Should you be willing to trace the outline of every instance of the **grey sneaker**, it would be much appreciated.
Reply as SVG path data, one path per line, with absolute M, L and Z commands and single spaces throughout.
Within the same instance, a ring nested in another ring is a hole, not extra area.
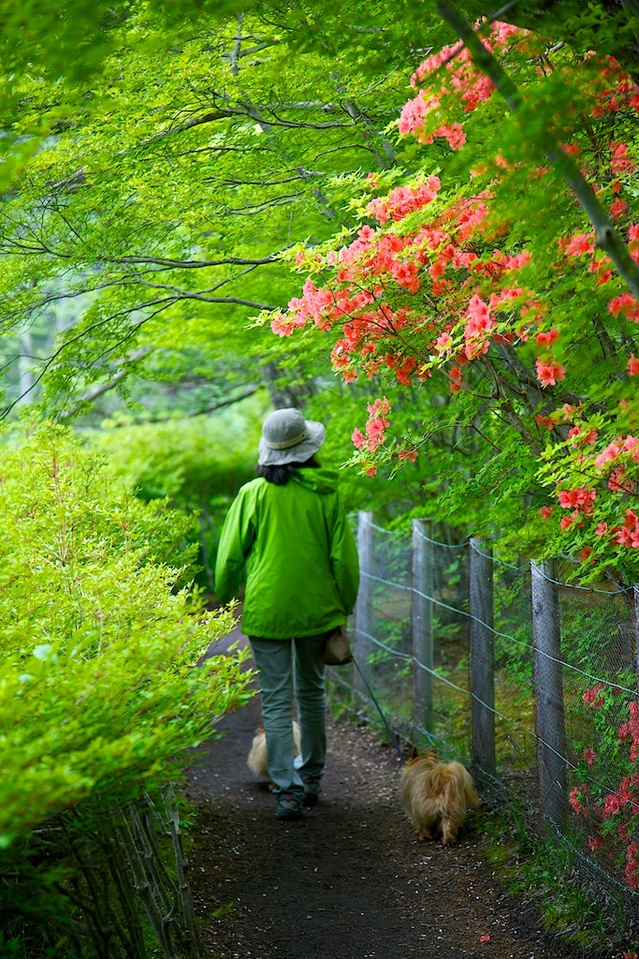
M 277 806 L 275 815 L 277 819 L 284 820 L 293 820 L 302 818 L 303 814 L 301 796 L 294 793 L 282 793 L 277 796 Z
M 309 806 L 315 805 L 319 800 L 320 790 L 321 792 L 320 777 L 308 776 L 303 779 L 304 787 L 304 803 Z

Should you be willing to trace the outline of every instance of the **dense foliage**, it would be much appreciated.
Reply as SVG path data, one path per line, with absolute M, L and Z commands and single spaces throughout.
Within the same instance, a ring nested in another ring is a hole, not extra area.
M 227 510 L 238 488 L 255 477 L 256 452 L 263 418 L 270 409 L 268 394 L 264 391 L 217 413 L 215 417 L 168 417 L 160 423 L 132 423 L 127 416 L 103 421 L 100 428 L 85 434 L 85 443 L 108 456 L 115 474 L 143 501 L 164 500 L 171 509 L 180 511 L 194 521 L 185 536 L 197 547 L 197 567 L 194 574 L 195 581 L 210 593 L 214 592 L 213 572 L 219 535 Z
M 52 429 L 33 433 L 20 443 L 5 441 L 0 482 L 0 512 L 2 516 L 0 645 L 3 653 L 1 667 L 0 750 L 3 772 L 0 788 L 0 846 L 4 879 L 2 908 L 15 915 L 25 910 L 34 890 L 30 850 L 47 834 L 47 860 L 54 865 L 69 849 L 60 817 L 71 812 L 90 821 L 90 833 L 132 802 L 180 778 L 194 746 L 212 734 L 216 717 L 246 701 L 246 674 L 240 674 L 241 656 L 213 656 L 197 667 L 208 647 L 232 628 L 231 615 L 203 612 L 196 598 L 182 584 L 190 573 L 191 555 L 184 548 L 190 522 L 153 503 L 146 506 L 117 484 L 110 470 L 94 455 L 86 455 L 66 432 Z M 41 870 L 36 886 L 47 882 L 47 872 Z
M 29 73 L 22 77 L 21 95 L 28 106 L 15 125 L 25 143 L 36 117 L 49 125 L 50 133 L 25 161 L 18 188 L 4 198 L 0 228 L 3 353 L 8 369 L 4 379 L 7 412 L 18 398 L 36 396 L 44 386 L 46 407 L 77 411 L 79 401 L 92 402 L 111 386 L 126 390 L 135 375 L 148 381 L 132 393 L 149 409 L 149 382 L 182 384 L 186 397 L 169 392 L 165 405 L 178 402 L 190 412 L 203 412 L 229 396 L 238 383 L 276 383 L 288 350 L 275 350 L 271 336 L 255 327 L 247 336 L 246 322 L 263 307 L 277 307 L 293 293 L 295 284 L 277 254 L 302 237 L 325 239 L 337 223 L 341 191 L 333 176 L 347 170 L 388 168 L 396 154 L 383 132 L 401 101 L 404 80 L 386 66 L 372 77 L 360 75 L 357 63 L 326 62 L 316 50 L 296 51 L 290 38 L 296 24 L 284 16 L 212 18 L 207 11 L 172 25 L 169 35 L 153 10 L 142 4 L 112 28 L 99 75 L 78 86 Z M 287 373 L 288 391 L 299 370 Z
M 639 89 L 615 60 L 578 55 L 563 46 L 552 51 L 544 39 L 497 22 L 482 43 L 497 78 L 504 76 L 525 107 L 513 121 L 506 115 L 492 79 L 476 67 L 466 46 L 446 47 L 422 63 L 412 77 L 415 94 L 404 106 L 398 124 L 400 134 L 416 138 L 425 147 L 423 172 L 408 181 L 394 173 L 353 179 L 361 222 L 355 238 L 344 232 L 322 247 L 299 247 L 293 254 L 298 270 L 311 273 L 301 295 L 271 319 L 272 330 L 283 337 L 312 324 L 332 337 L 332 364 L 348 382 L 367 377 L 378 384 L 379 395 L 367 405 L 368 420 L 352 433 L 357 461 L 372 475 L 381 463 L 427 455 L 440 480 L 432 512 L 489 534 L 511 552 L 580 553 L 583 577 L 612 572 L 626 582 L 637 581 L 639 526 L 634 506 L 638 466 L 634 376 L 639 372 L 638 347 L 634 331 L 639 305 L 613 263 L 618 247 L 627 259 L 630 284 L 639 250 L 633 183 Z M 385 383 L 420 384 L 422 424 L 407 431 L 394 423 Z M 457 156 L 446 167 L 429 161 L 429 144 L 444 139 Z M 563 175 L 574 166 L 589 198 L 580 206 Z M 443 448 L 435 439 L 441 433 L 456 437 Z
M 515 4 L 512 26 L 497 27 L 484 47 L 454 45 L 454 34 L 483 12 L 478 2 L 403 5 L 401 19 L 383 3 L 308 9 L 302 3 L 185 12 L 158 2 L 131 10 L 116 5 L 106 20 L 94 10 L 81 28 L 102 38 L 81 70 L 63 70 L 56 56 L 4 83 L 28 105 L 14 125 L 21 149 L 19 188 L 6 195 L 2 228 L 4 331 L 6 410 L 41 392 L 45 408 L 84 413 L 117 388 L 153 420 L 168 406 L 199 414 L 265 383 L 275 404 L 296 403 L 332 416 L 331 431 L 355 437 L 366 473 L 381 468 L 387 453 L 409 464 L 395 479 L 396 499 L 407 507 L 499 540 L 509 552 L 582 552 L 587 576 L 609 571 L 626 583 L 635 579 L 633 373 L 637 367 L 633 328 L 635 102 L 631 12 L 603 4 Z M 280 335 L 312 313 L 333 327 L 333 368 L 346 375 L 346 389 L 327 376 L 326 337 L 274 337 L 251 321 L 260 307 L 281 309 L 293 297 L 290 319 L 274 323 Z M 295 305 L 296 282 L 284 262 L 294 256 L 313 277 L 301 312 Z M 350 482 L 354 503 L 386 494 L 386 486 Z M 448 36 L 452 44 L 420 65 L 423 52 Z M 330 266 L 344 245 L 351 276 Z M 333 312 L 318 300 L 320 286 L 335 299 Z M 380 443 L 388 420 L 398 440 Z M 414 90 L 407 103 L 411 68 Z
M 329 424 L 324 462 L 358 466 L 344 476 L 349 508 L 366 505 L 452 524 L 466 534 L 486 534 L 503 556 L 567 554 L 578 561 L 581 582 L 607 575 L 632 584 L 639 576 L 639 442 L 636 406 L 639 228 L 635 179 L 637 162 L 636 3 L 609 0 L 524 0 L 508 5 L 508 23 L 479 23 L 490 11 L 482 0 L 307 2 L 303 0 L 155 0 L 57 4 L 0 0 L 0 84 L 4 121 L 0 150 L 0 355 L 4 418 L 37 400 L 40 414 L 100 428 L 96 445 L 117 463 L 113 469 L 51 425 L 17 440 L 6 435 L 0 487 L 2 515 L 2 814 L 6 911 L 17 951 L 31 893 L 43 929 L 48 890 L 62 891 L 66 944 L 80 953 L 77 913 L 97 916 L 95 926 L 122 922 L 121 953 L 145 954 L 136 916 L 127 912 L 127 883 L 138 883 L 135 842 L 122 870 L 108 856 L 151 812 L 217 714 L 242 702 L 246 689 L 237 660 L 217 657 L 194 669 L 206 646 L 230 627 L 230 618 L 205 614 L 188 588 L 197 544 L 208 587 L 218 511 L 250 473 L 259 415 L 221 420 L 225 443 L 205 416 L 252 396 L 279 405 L 296 404 Z M 101 915 L 82 864 L 94 855 L 119 883 L 116 908 Z M 147 914 L 166 955 L 174 948 L 147 902 Z M 35 951 L 55 948 L 46 935 Z

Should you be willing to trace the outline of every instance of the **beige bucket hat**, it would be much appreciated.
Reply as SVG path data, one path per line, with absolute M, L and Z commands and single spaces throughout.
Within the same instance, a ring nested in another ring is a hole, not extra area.
M 282 465 L 293 462 L 303 462 L 310 458 L 325 442 L 325 428 L 321 423 L 305 419 L 301 411 L 295 408 L 283 408 L 270 413 L 264 421 L 258 449 L 259 454 L 258 465 Z

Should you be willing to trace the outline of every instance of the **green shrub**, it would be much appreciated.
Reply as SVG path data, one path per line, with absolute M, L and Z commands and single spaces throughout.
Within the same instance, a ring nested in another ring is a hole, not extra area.
M 87 435 L 89 445 L 108 454 L 118 475 L 137 496 L 146 501 L 164 497 L 174 507 L 195 517 L 195 523 L 190 532 L 191 541 L 197 545 L 199 568 L 204 572 L 197 580 L 205 588 L 212 589 L 215 558 L 221 525 L 229 505 L 240 486 L 254 478 L 261 421 L 270 408 L 266 400 L 257 396 L 211 416 L 170 420 L 166 422 L 112 427 L 107 423 L 104 429 Z
M 191 750 L 212 733 L 216 718 L 247 700 L 247 672 L 241 673 L 243 654 L 215 655 L 202 661 L 205 651 L 233 627 L 230 611 L 214 614 L 203 611 L 197 596 L 180 583 L 192 559 L 186 544 L 191 519 L 158 503 L 145 504 L 125 491 L 101 459 L 82 451 L 70 433 L 52 428 L 36 432 L 19 445 L 5 445 L 0 466 L 0 644 L 0 767 L 0 863 L 5 899 L 9 888 L 15 913 L 21 890 L 30 897 L 34 880 L 33 850 L 47 833 L 48 862 L 66 861 L 64 815 L 98 822 L 107 814 L 112 820 L 145 796 L 159 795 L 166 785 L 178 779 L 192 758 Z M 52 880 L 38 873 L 39 888 Z

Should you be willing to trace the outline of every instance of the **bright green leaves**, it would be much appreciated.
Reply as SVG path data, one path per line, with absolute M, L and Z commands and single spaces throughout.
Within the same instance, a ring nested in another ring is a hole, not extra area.
M 625 581 L 636 579 L 634 552 L 639 545 L 639 520 L 633 506 L 637 480 L 636 395 L 630 378 L 639 372 L 634 324 L 639 318 L 639 307 L 620 276 L 607 207 L 632 270 L 639 255 L 636 197 L 632 179 L 636 170 L 638 89 L 611 61 L 580 57 L 562 45 L 552 46 L 501 23 L 492 23 L 484 53 L 468 24 L 460 23 L 470 51 L 445 49 L 429 56 L 414 74 L 415 94 L 402 111 L 399 128 L 422 143 L 425 175 L 440 142 L 447 142 L 457 158 L 454 164 L 441 164 L 441 186 L 433 180 L 433 196 L 425 195 L 419 178 L 408 179 L 388 193 L 386 177 L 375 178 L 351 205 L 361 216 L 358 233 L 297 255 L 296 260 L 311 276 L 287 312 L 273 317 L 274 330 L 284 337 L 312 325 L 332 335 L 332 363 L 348 382 L 373 380 L 375 390 L 353 435 L 357 461 L 368 476 L 389 462 L 427 455 L 432 514 L 490 536 L 503 548 L 540 556 L 570 550 L 582 559 L 581 575 L 592 578 L 612 570 Z M 393 379 L 420 395 L 421 429 L 409 426 L 410 418 L 396 415 L 398 388 L 388 388 Z M 539 460 L 550 439 L 552 471 Z M 545 483 L 550 472 L 555 485 L 548 499 Z M 610 453 L 611 466 L 603 470 L 599 458 Z
M 154 4 L 130 9 L 111 35 L 112 45 L 86 89 L 38 80 L 28 89 L 32 119 L 25 114 L 25 131 L 40 117 L 56 129 L 29 164 L 18 191 L 6 200 L 0 242 L 7 256 L 2 280 L 7 334 L 27 325 L 39 342 L 33 351 L 50 386 L 44 403 L 61 405 L 120 369 L 121 360 L 141 347 L 198 350 L 206 359 L 256 356 L 256 367 L 274 352 L 273 341 L 245 325 L 263 307 L 284 306 L 296 287 L 276 254 L 303 237 L 322 242 L 342 220 L 340 175 L 345 171 L 378 169 L 392 163 L 393 147 L 381 132 L 395 117 L 405 89 L 405 77 L 388 71 L 363 77 L 357 61 L 327 63 L 324 54 L 297 48 L 293 16 L 212 17 L 207 9 L 172 24 L 168 34 Z M 58 100 L 55 126 L 51 112 L 53 96 Z
M 183 575 L 175 564 L 190 562 L 188 554 L 179 555 L 190 520 L 155 506 L 145 506 L 122 491 L 99 460 L 85 454 L 62 432 L 34 435 L 17 448 L 5 447 L 0 478 L 0 516 L 4 529 L 0 553 L 0 690 L 0 755 L 4 773 L 0 787 L 0 834 L 5 845 L 65 808 L 101 795 L 125 803 L 147 786 L 159 785 L 176 774 L 169 766 L 210 732 L 211 719 L 245 700 L 246 692 L 237 657 L 212 657 L 201 669 L 195 667 L 208 646 L 232 627 L 231 616 L 204 613 L 185 589 L 175 589 Z

